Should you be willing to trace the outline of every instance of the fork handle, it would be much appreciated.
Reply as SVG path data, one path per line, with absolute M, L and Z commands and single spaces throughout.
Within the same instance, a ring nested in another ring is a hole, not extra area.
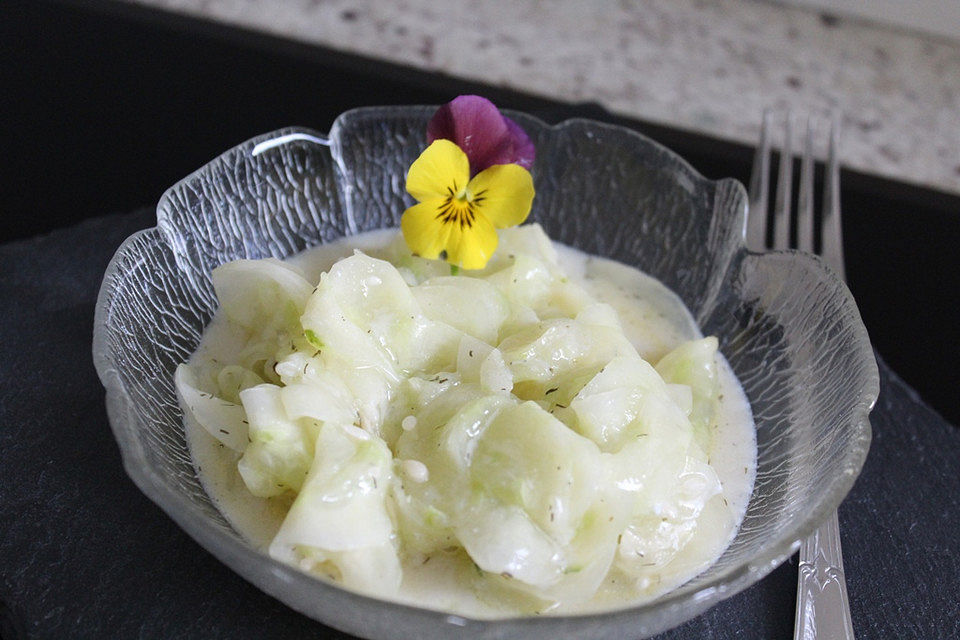
M 794 636 L 796 640 L 834 639 L 853 640 L 854 636 L 844 573 L 837 515 L 835 510 L 818 529 L 801 543 Z

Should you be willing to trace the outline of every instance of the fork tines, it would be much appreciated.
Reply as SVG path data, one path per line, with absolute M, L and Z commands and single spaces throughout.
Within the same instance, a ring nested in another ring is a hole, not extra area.
M 775 111 L 768 109 L 763 114 L 760 138 L 755 157 L 750 187 L 750 213 L 746 235 L 747 247 L 756 250 L 796 248 L 808 252 L 815 251 L 815 160 L 816 156 L 815 139 L 829 129 L 826 157 L 826 169 L 823 180 L 823 199 L 821 205 L 821 225 L 820 234 L 823 239 L 821 250 L 829 261 L 832 248 L 827 244 L 839 244 L 839 164 L 837 156 L 838 125 L 835 119 L 805 117 L 801 120 L 789 111 Z M 771 210 L 770 203 L 771 157 L 773 148 L 779 148 L 776 189 Z M 799 160 L 800 172 L 795 205 L 796 215 L 791 215 L 794 208 L 794 162 Z M 782 137 L 774 139 L 774 131 L 782 131 Z M 793 148 L 802 147 L 800 154 L 795 154 Z M 800 145 L 794 135 L 799 129 Z M 795 235 L 790 232 L 795 223 Z

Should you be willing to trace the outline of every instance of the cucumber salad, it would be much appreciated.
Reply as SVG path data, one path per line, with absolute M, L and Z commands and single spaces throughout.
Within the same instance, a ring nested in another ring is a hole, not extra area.
M 690 579 L 714 562 L 733 538 L 752 489 L 756 458 L 753 424 L 748 405 L 713 336 L 704 338 L 679 299 L 657 281 L 632 268 L 552 243 L 537 224 L 501 230 L 498 250 L 483 270 L 452 272 L 448 263 L 414 257 L 396 229 L 371 232 L 312 249 L 289 260 L 243 260 L 222 265 L 212 273 L 220 307 L 194 356 L 177 369 L 175 380 L 193 460 L 206 490 L 236 531 L 274 558 L 363 594 L 480 618 L 615 609 L 650 600 Z

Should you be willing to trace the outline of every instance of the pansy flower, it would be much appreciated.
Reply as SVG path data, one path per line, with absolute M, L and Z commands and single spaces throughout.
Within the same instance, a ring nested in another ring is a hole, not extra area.
M 471 175 L 478 173 L 491 166 L 499 164 L 517 164 L 528 170 L 532 167 L 535 157 L 535 149 L 531 140 L 519 125 L 511 119 L 501 114 L 492 102 L 479 96 L 465 95 L 456 98 L 438 109 L 427 125 L 427 142 L 431 143 L 438 139 L 451 140 L 465 152 L 470 162 Z
M 487 100 L 474 96 L 462 96 L 438 110 L 428 125 L 428 147 L 411 166 L 407 174 L 406 189 L 419 203 L 405 210 L 401 222 L 403 235 L 412 252 L 424 258 L 436 259 L 442 255 L 453 265 L 467 269 L 483 269 L 498 245 L 496 229 L 519 225 L 529 214 L 534 194 L 532 177 L 527 169 L 534 160 L 533 144 L 519 126 L 505 117 Z

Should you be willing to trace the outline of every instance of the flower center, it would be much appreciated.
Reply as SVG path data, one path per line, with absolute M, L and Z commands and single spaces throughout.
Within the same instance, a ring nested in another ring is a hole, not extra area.
M 471 228 L 476 218 L 476 211 L 473 203 L 465 198 L 458 198 L 454 196 L 447 197 L 438 209 L 436 217 L 442 224 L 459 224 L 461 228 Z
M 447 195 L 438 209 L 435 217 L 443 224 L 459 224 L 461 229 L 471 229 L 478 214 L 477 209 L 484 199 L 485 190 L 481 190 L 475 194 L 471 193 L 466 186 L 458 190 L 456 183 L 451 187 L 447 187 Z

